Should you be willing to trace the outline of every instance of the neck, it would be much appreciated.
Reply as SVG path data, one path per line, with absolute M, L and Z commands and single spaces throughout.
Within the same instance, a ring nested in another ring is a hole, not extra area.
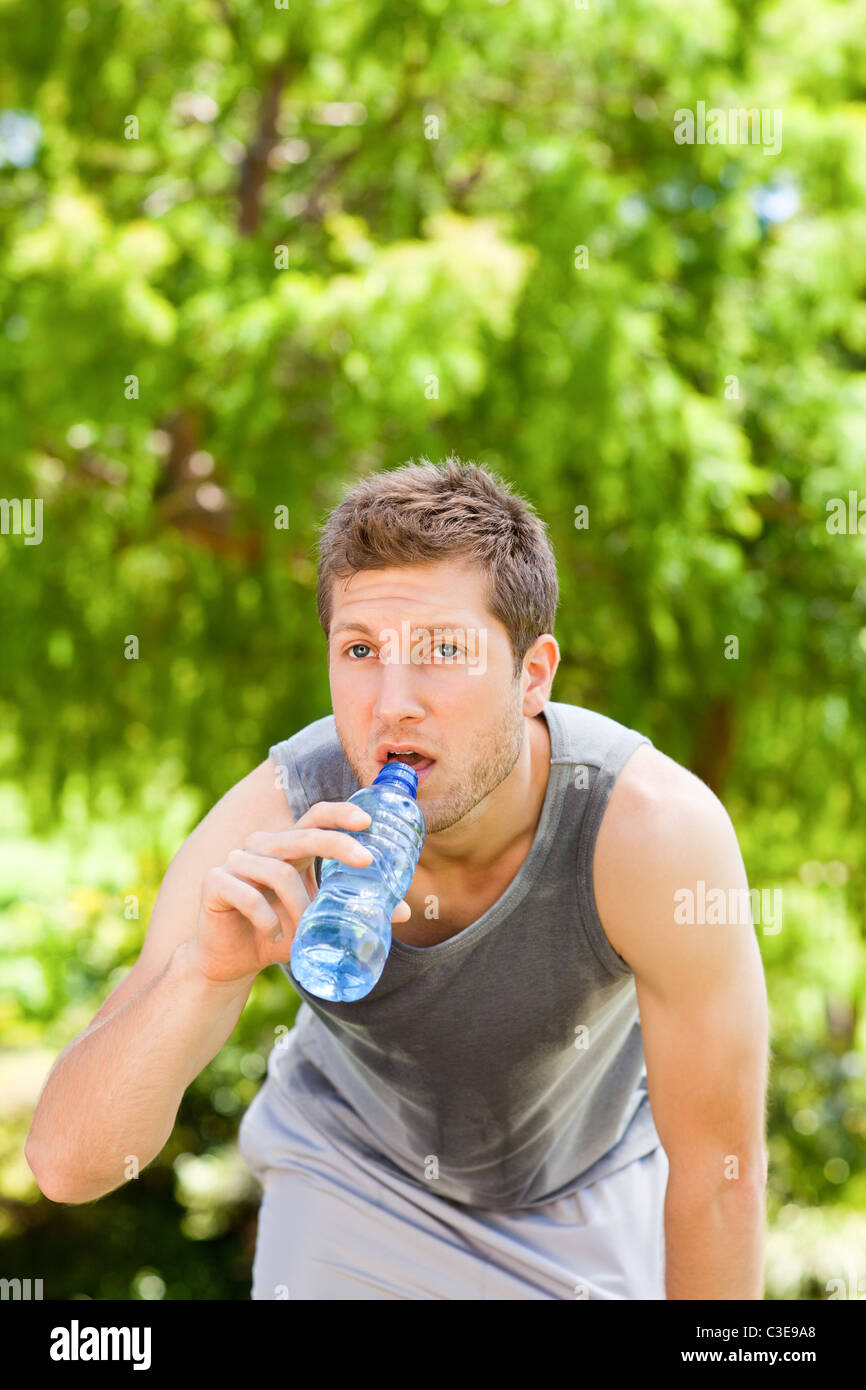
M 513 848 L 534 836 L 540 817 L 549 778 L 551 749 L 550 737 L 545 717 L 526 717 L 526 733 L 520 753 L 508 776 L 457 824 L 427 837 L 419 861 L 419 868 L 438 876 L 449 871 L 474 873 L 492 868 Z

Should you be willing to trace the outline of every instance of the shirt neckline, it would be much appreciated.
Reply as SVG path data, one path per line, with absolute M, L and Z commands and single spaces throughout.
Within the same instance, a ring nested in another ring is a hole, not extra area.
M 548 701 L 540 712 L 544 716 L 550 739 L 550 765 L 542 808 L 530 850 L 511 881 L 497 900 L 479 917 L 459 932 L 442 942 L 429 946 L 411 946 L 392 935 L 391 954 L 406 959 L 441 959 L 463 949 L 511 914 L 532 887 L 539 870 L 550 849 L 549 827 L 561 803 L 562 780 L 555 775 L 557 764 L 564 760 L 566 751 L 562 717 L 554 702 Z

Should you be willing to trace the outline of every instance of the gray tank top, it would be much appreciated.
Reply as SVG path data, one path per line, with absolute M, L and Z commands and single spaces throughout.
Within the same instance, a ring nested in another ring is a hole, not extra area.
M 278 1074 L 310 1121 L 341 1146 L 362 1144 L 367 1154 L 448 1200 L 493 1209 L 532 1207 L 575 1191 L 653 1150 L 660 1142 L 650 1109 L 634 973 L 609 943 L 597 914 L 592 878 L 594 848 L 601 819 L 617 775 L 635 748 L 650 739 L 602 714 L 571 704 L 549 701 L 542 710 L 551 738 L 551 769 L 531 851 L 500 898 L 472 924 L 437 946 L 413 947 L 394 938 L 383 973 L 370 995 L 353 1003 L 334 1003 L 314 997 L 297 982 L 288 963 L 280 965 L 301 999 L 288 1061 Z M 331 714 L 268 750 L 282 769 L 290 809 L 296 820 L 319 800 L 346 800 L 360 787 L 345 759 Z

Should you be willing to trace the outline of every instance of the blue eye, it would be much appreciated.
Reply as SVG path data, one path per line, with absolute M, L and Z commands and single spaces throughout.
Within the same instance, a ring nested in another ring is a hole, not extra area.
M 452 662 L 459 658 L 463 649 L 453 642 L 441 640 L 435 644 L 433 650 L 440 653 L 438 661 L 447 663 Z M 369 653 L 374 650 L 369 644 L 359 642 L 351 644 L 345 650 L 345 654 L 354 662 L 366 659 L 354 655 L 359 649 Z

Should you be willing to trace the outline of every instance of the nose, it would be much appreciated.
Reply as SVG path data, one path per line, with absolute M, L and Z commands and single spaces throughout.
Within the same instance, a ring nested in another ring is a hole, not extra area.
M 380 660 L 378 664 L 378 691 L 373 713 L 376 720 L 382 727 L 396 730 L 403 720 L 423 718 L 425 711 L 415 693 L 415 672 L 411 662 L 403 662 L 399 656 L 389 660 Z

